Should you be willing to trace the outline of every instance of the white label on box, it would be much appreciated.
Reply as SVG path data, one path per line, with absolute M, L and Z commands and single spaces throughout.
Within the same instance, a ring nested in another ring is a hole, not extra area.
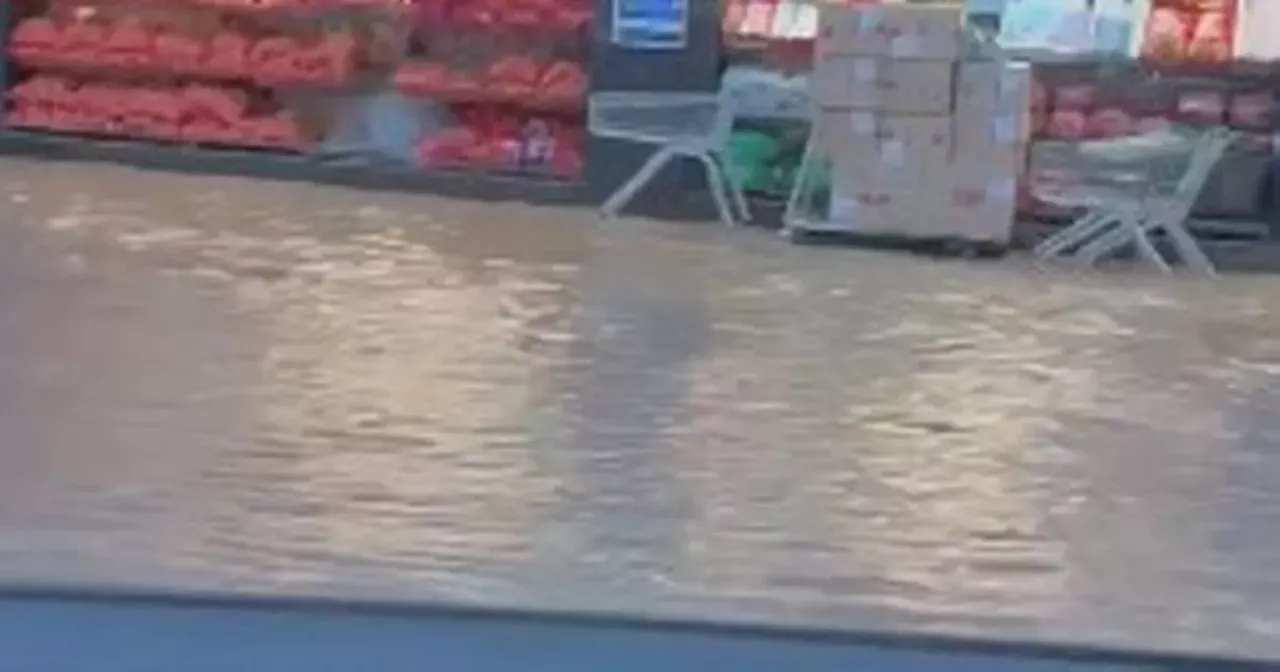
M 1006 116 L 991 119 L 991 132 L 993 141 L 1000 144 L 1010 144 L 1015 143 L 1018 139 L 1017 130 L 1018 126 L 1016 118 Z
M 1016 180 L 1011 177 L 993 180 L 989 183 L 986 190 L 986 194 L 989 200 L 1003 202 L 1011 202 L 1016 196 Z
M 905 163 L 905 146 L 902 141 L 889 139 L 883 142 L 880 147 L 880 159 L 882 163 L 896 167 L 902 167 Z
M 853 132 L 858 135 L 873 135 L 876 129 L 875 118 L 874 114 L 870 112 L 852 112 L 850 118 L 850 127 Z
M 881 12 L 868 8 L 860 10 L 860 19 L 859 32 L 873 32 L 878 30 L 882 23 Z
M 807 5 L 802 5 L 796 21 L 793 25 L 793 30 L 786 37 L 793 40 L 811 39 L 819 33 L 819 12 L 817 6 Z
M 898 57 L 908 57 L 917 56 L 921 50 L 921 44 L 919 39 L 913 35 L 901 35 L 891 39 L 890 50 L 891 54 Z
M 853 73 L 854 81 L 863 82 L 873 82 L 877 80 L 877 64 L 874 58 L 858 58 L 853 61 Z

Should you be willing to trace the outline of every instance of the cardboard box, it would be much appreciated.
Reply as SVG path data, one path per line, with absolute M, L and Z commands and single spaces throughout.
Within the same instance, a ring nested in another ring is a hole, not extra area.
M 916 218 L 928 214 L 912 203 L 909 192 L 891 182 L 863 182 L 858 183 L 836 182 L 832 184 L 829 218 L 829 227 L 854 233 L 897 235 L 912 235 L 918 226 Z
M 887 115 L 880 119 L 880 164 L 889 172 L 897 172 L 904 175 L 924 175 L 937 168 L 951 163 L 953 158 L 953 129 L 951 117 L 945 116 L 909 116 Z
M 958 65 L 955 77 L 955 100 L 958 109 L 985 110 L 991 113 L 1023 112 L 1031 106 L 1032 73 L 1030 67 L 1026 64 L 991 61 L 965 61 Z
M 833 56 L 866 55 L 879 56 L 887 53 L 888 42 L 875 33 L 862 28 L 862 18 L 855 8 L 826 4 L 820 8 L 815 50 L 815 59 L 818 63 L 825 58 Z
M 1032 106 L 1032 73 L 1027 65 L 998 63 L 994 61 L 964 61 L 956 66 L 955 83 L 955 109 L 964 113 L 985 116 L 1027 114 Z
M 834 180 L 857 184 L 875 181 L 886 181 L 909 188 L 928 182 L 930 173 L 944 168 L 952 159 L 952 136 L 950 118 L 944 116 L 926 117 L 885 115 L 876 113 L 855 111 L 845 112 L 827 111 L 819 121 L 823 129 L 822 146 L 831 160 Z
M 950 174 L 938 180 L 935 187 L 943 200 L 941 207 L 942 217 L 928 221 L 933 227 L 933 235 L 958 238 L 966 240 L 1006 244 L 1010 241 L 1015 223 L 1018 197 L 1018 174 L 1001 166 L 963 163 L 955 165 Z
M 889 44 L 889 55 L 901 58 L 911 58 L 957 60 L 961 54 L 964 19 L 963 5 L 955 4 L 950 6 L 875 5 L 857 8 L 861 18 L 861 26 L 868 27 L 872 33 L 886 36 Z
M 1007 165 L 1023 165 L 1031 133 L 1030 105 L 1031 87 L 1030 69 L 1016 64 L 1005 64 L 997 62 L 964 62 L 958 68 L 956 82 L 956 105 L 954 114 L 957 160 L 965 163 L 974 162 Z
M 865 176 L 856 180 L 840 179 L 833 181 L 829 223 L 831 227 L 856 233 L 895 235 L 922 238 L 953 238 L 978 242 L 1009 244 L 1014 226 L 1017 201 L 1016 176 L 1007 171 L 981 166 L 950 165 L 941 170 L 930 171 L 922 182 L 908 183 L 884 177 Z
M 953 108 L 954 64 L 950 62 L 923 60 L 893 60 L 884 62 L 881 67 L 883 72 L 878 109 L 887 113 L 932 115 L 949 113 Z
M 852 109 L 874 109 L 879 105 L 881 90 L 887 74 L 885 64 L 878 58 L 862 56 L 837 56 L 818 61 L 814 66 L 812 85 L 813 97 L 820 108 Z
M 963 163 L 974 161 L 982 163 L 999 163 L 1003 165 L 1025 165 L 1027 148 L 1030 143 L 1030 122 L 1028 114 L 988 115 L 984 112 L 959 108 L 954 117 L 954 154 L 956 162 Z
M 826 59 L 815 66 L 813 84 L 814 97 L 819 107 L 843 109 L 867 109 L 898 114 L 936 115 L 949 113 L 952 108 L 954 64 L 950 62 L 919 60 L 901 60 L 863 56 L 843 56 Z
M 827 112 L 831 126 L 840 129 L 830 135 L 830 140 L 824 147 L 831 161 L 831 175 L 833 181 L 860 184 L 889 172 L 881 166 L 881 144 L 884 131 L 880 115 L 867 111 Z
M 845 7 L 825 4 L 820 13 L 816 52 L 819 59 L 831 55 L 865 55 L 915 59 L 957 60 L 961 54 L 963 15 L 963 6 L 929 6 L 883 5 Z
M 826 110 L 819 113 L 817 129 L 816 146 L 833 158 L 837 156 L 853 153 L 868 157 L 875 156 L 878 149 L 879 138 L 883 132 L 881 116 L 871 111 L 859 110 Z

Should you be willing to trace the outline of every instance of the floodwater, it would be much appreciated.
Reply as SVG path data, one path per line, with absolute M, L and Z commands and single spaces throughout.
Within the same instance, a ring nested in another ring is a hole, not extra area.
M 0 178 L 0 580 L 431 600 L 951 633 L 1280 656 L 1280 296 L 1280 278 L 1257 276 L 1206 281 L 1126 272 L 1039 272 L 1023 262 L 945 262 L 854 250 L 793 247 L 764 232 L 627 219 L 602 224 L 585 211 L 477 203 L 269 182 L 189 177 L 3 159 Z

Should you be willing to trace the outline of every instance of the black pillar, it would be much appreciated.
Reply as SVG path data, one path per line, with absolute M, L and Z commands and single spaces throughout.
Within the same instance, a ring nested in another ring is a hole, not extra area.
M 719 89 L 720 51 L 720 13 L 718 0 L 690 0 L 687 45 L 681 50 L 653 51 L 625 49 L 610 43 L 614 0 L 596 0 L 591 56 L 590 87 L 592 91 L 680 91 L 711 92 Z M 597 204 L 633 174 L 654 149 L 650 146 L 593 137 L 588 142 L 587 188 Z M 667 193 L 695 186 L 702 177 L 689 166 L 675 164 L 655 179 L 647 193 Z M 642 193 L 628 211 L 645 212 L 654 200 Z

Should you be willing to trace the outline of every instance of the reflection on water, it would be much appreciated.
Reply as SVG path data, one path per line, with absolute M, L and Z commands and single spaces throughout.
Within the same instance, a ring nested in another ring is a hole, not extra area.
M 233 180 L 203 179 L 5 160 L 0 262 L 0 421 L 6 433 L 0 482 L 0 571 L 7 580 L 89 581 L 639 611 L 727 618 L 949 631 L 1280 655 L 1280 544 L 1266 533 L 1280 514 L 1280 438 L 1269 412 L 1280 403 L 1280 285 L 1272 278 L 1227 278 L 1214 283 L 1124 274 L 1040 274 L 1020 264 L 945 263 L 845 250 L 795 249 L 759 234 L 633 221 L 598 224 L 586 213 Z

